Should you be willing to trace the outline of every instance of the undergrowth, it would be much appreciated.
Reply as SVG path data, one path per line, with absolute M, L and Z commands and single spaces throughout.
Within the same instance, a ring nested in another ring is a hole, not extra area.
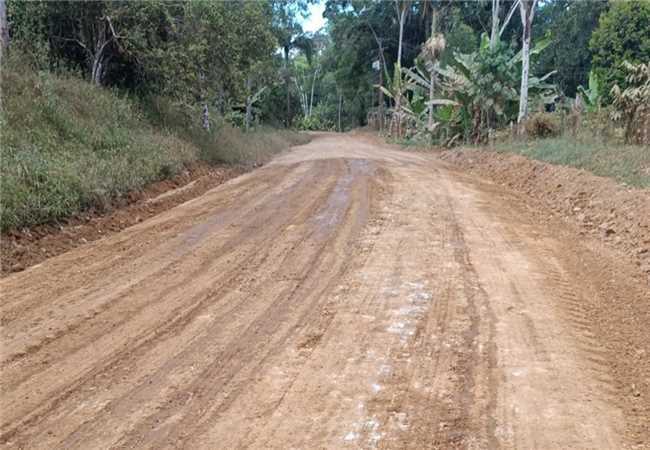
M 224 123 L 214 125 L 210 134 L 179 123 L 159 112 L 158 122 L 145 106 L 109 89 L 97 87 L 72 75 L 36 72 L 14 58 L 2 67 L 2 106 L 0 114 L 1 137 L 0 192 L 0 226 L 3 231 L 59 220 L 90 208 L 105 209 L 114 198 L 144 187 L 151 182 L 171 177 L 188 165 L 197 161 L 231 164 L 258 164 L 264 162 L 274 153 L 295 144 L 306 142 L 306 137 L 294 132 L 263 129 L 245 133 Z

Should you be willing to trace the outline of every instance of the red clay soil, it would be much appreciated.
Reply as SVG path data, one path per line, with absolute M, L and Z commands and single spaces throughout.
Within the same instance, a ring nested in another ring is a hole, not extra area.
M 210 189 L 244 172 L 244 168 L 230 167 L 217 167 L 197 164 L 187 168 L 178 175 L 171 179 L 155 182 L 142 191 L 132 192 L 115 200 L 103 210 L 91 209 L 55 224 L 49 224 L 9 231 L 0 236 L 1 276 L 20 271 L 79 246 L 115 233 L 191 199 L 201 195 Z
M 633 259 L 635 264 L 647 275 L 650 284 L 650 189 L 636 189 L 627 187 L 607 178 L 596 176 L 587 171 L 540 162 L 517 155 L 464 149 L 441 152 L 440 158 L 466 171 L 485 177 L 495 182 L 540 201 L 564 220 L 578 227 L 580 234 L 597 238 L 606 245 L 612 247 Z
M 541 202 L 456 168 L 429 154 L 398 151 L 358 134 L 325 133 L 264 166 L 132 227 L 0 280 L 0 397 L 0 449 L 232 449 L 283 450 L 287 448 L 441 450 L 477 448 L 600 449 L 650 449 L 650 286 L 640 268 L 595 236 L 567 224 Z
M 574 277 L 590 281 L 583 285 L 583 294 L 576 304 L 581 310 L 579 322 L 586 327 L 596 341 L 618 389 L 626 400 L 625 413 L 630 424 L 635 423 L 631 448 L 650 448 L 650 420 L 650 344 L 648 340 L 648 325 L 650 321 L 650 189 L 633 189 L 582 170 L 549 164 L 516 155 L 474 150 L 449 150 L 439 154 L 440 158 L 469 176 L 478 176 L 499 186 L 504 186 L 518 196 L 540 227 L 561 234 L 574 234 L 575 245 L 567 244 L 565 253 L 573 261 L 569 266 Z M 624 286 L 643 285 L 647 287 L 633 293 Z M 617 287 L 614 281 L 618 277 L 627 278 L 627 282 Z M 611 256 L 599 260 L 588 256 L 589 253 Z M 572 317 L 574 312 L 570 309 L 567 314 Z M 561 222 L 570 225 L 563 229 Z

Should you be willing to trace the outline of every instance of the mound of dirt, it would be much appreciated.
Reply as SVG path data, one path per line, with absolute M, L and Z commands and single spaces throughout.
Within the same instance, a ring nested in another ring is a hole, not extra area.
M 590 235 L 597 238 L 630 256 L 647 276 L 650 284 L 650 189 L 633 189 L 607 178 L 596 176 L 586 171 L 555 165 L 533 160 L 517 155 L 469 149 L 442 151 L 439 158 L 472 173 L 479 175 L 532 197 L 540 201 L 567 221 L 579 227 L 580 234 Z
M 187 168 L 178 175 L 170 179 L 153 183 L 143 191 L 132 192 L 127 195 L 116 199 L 103 210 L 89 210 L 56 224 L 47 224 L 3 233 L 0 240 L 1 268 L 0 274 L 4 276 L 10 273 L 20 271 L 79 246 L 117 232 L 198 196 L 212 188 L 243 173 L 246 169 L 234 167 L 215 167 L 197 164 Z

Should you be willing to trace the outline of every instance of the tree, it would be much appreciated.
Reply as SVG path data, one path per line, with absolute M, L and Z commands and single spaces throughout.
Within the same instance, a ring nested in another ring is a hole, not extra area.
M 490 47 L 493 51 L 495 49 L 500 39 L 516 10 L 520 0 L 515 1 L 511 6 L 509 11 L 505 18 L 503 25 L 500 25 L 501 0 L 492 0 L 492 13 L 491 24 Z
M 528 87 L 529 77 L 530 55 L 530 49 L 532 33 L 532 25 L 534 17 L 537 0 L 520 0 L 519 3 L 521 19 L 523 28 L 522 37 L 522 63 L 520 96 L 518 120 L 520 133 L 524 133 L 523 123 L 527 117 L 528 111 Z
M 305 0 L 294 1 L 286 0 L 274 0 L 272 4 L 274 32 L 279 44 L 282 49 L 284 58 L 283 73 L 286 95 L 286 106 L 285 127 L 291 126 L 291 103 L 290 82 L 291 78 L 290 69 L 290 51 L 295 48 L 302 50 L 309 60 L 311 57 L 311 40 L 306 36 L 298 22 L 298 17 L 303 16 L 306 12 L 309 1 Z
M 101 1 L 76 3 L 70 2 L 54 2 L 47 4 L 46 14 L 47 28 L 42 31 L 47 33 L 52 54 L 56 57 L 77 62 L 82 66 L 93 84 L 103 85 L 111 62 L 115 59 L 125 56 L 126 52 L 122 44 L 124 37 L 120 34 L 121 21 L 127 17 L 129 10 L 121 5 Z M 14 7 L 18 8 L 20 4 L 16 3 Z
M 7 19 L 6 3 L 5 0 L 0 0 L 0 61 L 2 61 L 6 48 L 9 42 L 9 37 Z
M 437 32 L 437 21 L 438 11 L 434 10 L 432 14 L 431 35 L 429 39 L 424 43 L 421 55 L 424 60 L 430 78 L 429 83 L 429 102 L 427 128 L 431 131 L 434 125 L 433 108 L 433 102 L 435 95 L 436 66 L 446 45 L 446 41 L 443 35 Z
M 402 50 L 404 34 L 404 25 L 407 17 L 410 4 L 410 0 L 395 0 L 395 4 L 396 14 L 399 25 L 398 51 L 397 56 L 397 63 L 401 68 L 402 62 Z
M 394 69 L 393 86 L 396 91 L 394 96 L 395 106 L 394 114 L 396 115 L 397 125 L 397 135 L 401 137 L 402 129 L 402 102 L 403 98 L 402 85 L 401 81 L 402 77 L 401 69 L 402 65 L 402 51 L 404 36 L 404 26 L 408 13 L 410 5 L 410 0 L 395 0 L 395 9 L 399 27 L 398 50 L 396 64 Z
M 536 65 L 540 72 L 549 72 L 556 69 L 555 80 L 561 90 L 569 97 L 574 97 L 579 86 L 587 84 L 592 64 L 592 54 L 589 48 L 589 42 L 593 32 L 598 25 L 599 18 L 608 5 L 607 0 L 576 1 L 572 0 L 557 0 L 553 2 L 543 2 L 538 8 L 533 39 L 536 40 L 544 36 L 550 36 L 552 41 L 548 49 L 540 57 Z
M 125 2 L 103 1 L 83 2 L 61 1 L 53 2 L 41 1 L 29 2 L 10 0 L 8 11 L 11 25 L 12 45 L 27 53 L 40 70 L 61 66 L 81 71 L 95 84 L 125 88 L 143 97 L 164 96 L 181 105 L 201 110 L 199 123 L 206 129 L 210 127 L 209 110 L 216 107 L 223 113 L 244 103 L 249 94 L 246 85 L 249 75 L 260 80 L 259 72 L 271 67 L 277 42 L 272 29 L 270 4 L 236 0 L 222 2 L 151 0 L 144 2 Z
M 650 144 L 650 63 L 642 64 L 634 64 L 623 62 L 624 69 L 627 73 L 626 80 L 627 88 L 623 90 L 617 85 L 612 88 L 613 104 L 614 109 L 612 116 L 614 120 L 621 120 L 624 122 L 625 134 L 625 142 L 629 143 L 633 141 L 638 144 Z
M 598 77 L 603 84 L 603 90 L 606 97 L 606 101 L 611 99 L 610 90 L 616 83 L 623 89 L 626 85 L 626 70 L 623 64 L 624 60 L 631 64 L 644 63 L 650 60 L 650 1 L 617 1 L 611 3 L 609 10 L 601 15 L 598 26 L 591 36 L 590 48 L 593 53 L 592 67 Z

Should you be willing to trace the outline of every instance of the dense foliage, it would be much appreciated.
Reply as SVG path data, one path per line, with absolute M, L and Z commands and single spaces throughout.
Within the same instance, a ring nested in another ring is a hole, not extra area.
M 650 62 L 650 1 L 615 1 L 610 5 L 609 10 L 601 16 L 599 25 L 591 37 L 590 48 L 593 54 L 593 64 L 594 70 L 598 77 L 603 82 L 605 95 L 609 96 L 611 88 L 616 84 L 623 86 L 626 82 L 626 69 L 623 62 L 636 64 Z
M 535 34 L 537 39 L 547 36 L 551 36 L 551 42 L 547 50 L 540 55 L 538 66 L 540 72 L 557 71 L 554 79 L 558 86 L 566 95 L 571 97 L 575 96 L 580 85 L 586 85 L 592 61 L 592 54 L 589 48 L 589 42 L 593 32 L 598 25 L 599 17 L 609 4 L 603 0 L 581 1 L 557 0 L 557 1 L 544 3 L 540 8 Z
M 436 0 L 324 0 L 327 27 L 318 33 L 305 33 L 301 25 L 313 0 L 272 0 L 261 2 L 238 0 L 223 2 L 149 0 L 143 2 L 95 1 L 91 2 L 7 0 L 12 47 L 21 50 L 40 69 L 76 71 L 94 83 L 124 89 L 148 101 L 158 96 L 225 117 L 232 123 L 247 129 L 255 122 L 315 129 L 343 129 L 366 124 L 369 116 L 389 111 L 396 101 L 408 103 L 423 92 L 403 92 L 391 99 L 375 86 L 398 87 L 394 72 L 400 47 L 402 56 L 398 69 L 423 65 L 425 44 L 434 32 L 445 38 L 445 47 L 435 62 L 442 69 L 461 66 L 470 58 L 488 71 L 478 78 L 485 81 L 478 102 L 494 112 L 482 112 L 484 119 L 476 119 L 490 128 L 514 120 L 511 114 L 501 114 L 505 96 L 515 103 L 521 77 L 519 61 L 510 69 L 509 82 L 489 82 L 505 75 L 500 55 L 519 52 L 522 45 L 522 26 L 517 5 L 511 0 L 496 0 L 500 47 L 495 61 L 480 48 L 481 36 L 490 36 L 495 0 L 466 1 Z M 554 71 L 549 81 L 557 85 L 557 94 L 574 98 L 591 81 L 599 81 L 599 98 L 611 102 L 610 89 L 617 83 L 624 88 L 625 72 L 622 62 L 639 63 L 650 59 L 650 3 L 642 1 L 596 1 L 554 0 L 537 2 L 532 44 L 547 40 L 547 48 L 533 57 L 529 75 L 540 77 Z M 437 95 L 457 101 L 459 93 L 437 91 Z M 464 137 L 474 136 L 476 130 L 465 127 Z

